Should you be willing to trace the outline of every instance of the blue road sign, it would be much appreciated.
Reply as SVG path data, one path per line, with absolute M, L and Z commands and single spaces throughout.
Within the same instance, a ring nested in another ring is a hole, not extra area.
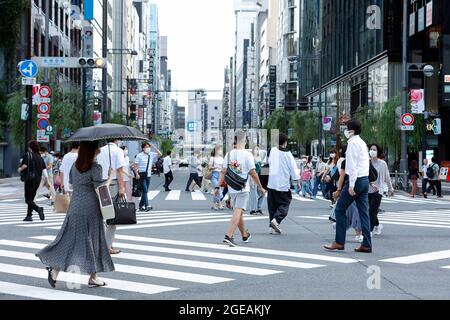
M 34 61 L 30 60 L 25 60 L 21 62 L 20 67 L 20 72 L 23 77 L 33 78 L 37 75 L 38 71 L 38 67 L 36 63 Z
M 194 122 L 188 122 L 187 125 L 187 130 L 190 132 L 192 132 L 196 131 L 196 123 Z

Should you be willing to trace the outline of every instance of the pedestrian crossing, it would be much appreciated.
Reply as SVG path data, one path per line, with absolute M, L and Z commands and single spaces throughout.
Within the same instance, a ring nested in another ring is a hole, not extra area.
M 386 212 L 377 216 L 379 220 L 382 224 L 386 224 L 417 227 L 440 228 L 446 229 L 450 229 L 450 210 L 449 209 L 445 210 L 422 210 L 412 211 L 390 212 Z M 297 218 L 305 219 L 328 220 L 329 215 L 321 215 L 317 216 L 298 216 Z
M 429 198 L 428 199 L 420 198 L 412 198 L 407 196 L 401 195 L 396 195 L 393 197 L 383 197 L 381 204 L 402 204 L 406 203 L 410 204 L 427 205 L 431 204 L 444 205 L 450 205 L 450 201 L 446 200 L 442 200 Z M 303 202 L 307 202 L 324 201 L 329 203 L 330 201 L 319 196 L 315 199 L 311 199 L 307 197 L 306 198 L 301 195 L 293 194 L 293 199 L 297 201 Z
M 443 250 L 441 251 L 437 251 L 418 254 L 406 256 L 392 258 L 380 260 L 382 262 L 406 265 L 422 264 L 428 262 L 438 262 L 438 264 L 448 264 L 450 260 L 450 250 Z M 450 265 L 445 265 L 438 268 L 445 269 L 450 269 Z M 447 261 L 442 262 L 442 260 L 449 260 Z
M 116 271 L 99 275 L 101 279 L 106 282 L 108 286 L 94 290 L 88 290 L 86 285 L 89 276 L 68 272 L 60 272 L 56 290 L 48 288 L 46 268 L 34 254 L 54 239 L 54 235 L 34 236 L 19 240 L 0 239 L 0 294 L 7 294 L 24 298 L 45 299 L 92 300 L 115 299 L 128 294 L 138 294 L 140 298 L 183 290 L 188 290 L 195 286 L 206 286 L 219 285 L 246 277 L 264 277 L 277 275 L 292 270 L 312 270 L 322 268 L 332 264 L 346 264 L 357 263 L 362 260 L 326 255 L 239 246 L 234 248 L 218 244 L 147 237 L 139 237 L 119 234 L 116 238 L 115 247 L 120 248 L 123 252 L 113 257 Z

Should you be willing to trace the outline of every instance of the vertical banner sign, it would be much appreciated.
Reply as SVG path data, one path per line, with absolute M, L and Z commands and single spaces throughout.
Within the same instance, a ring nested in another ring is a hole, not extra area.
M 272 112 L 276 107 L 276 84 L 277 78 L 276 71 L 277 73 L 276 66 L 272 64 L 269 68 L 269 80 L 270 84 L 269 91 L 269 110 Z
M 445 81 L 442 84 L 442 106 L 450 107 L 450 35 L 444 34 L 441 41 L 442 45 L 442 53 L 443 61 L 441 73 L 442 75 L 440 79 Z M 448 8 L 450 8 L 450 3 L 448 3 Z M 449 30 L 450 28 L 450 21 L 449 23 Z
M 425 101 L 424 97 L 425 93 L 424 94 L 424 89 L 411 89 L 410 92 L 410 101 L 412 109 L 412 113 L 415 114 L 420 114 L 424 112 L 425 110 Z
M 83 56 L 86 57 L 93 57 L 93 37 L 94 31 L 93 27 L 89 26 L 85 26 L 83 29 Z
M 433 1 L 427 3 L 426 8 L 426 27 L 428 27 L 432 25 L 433 23 Z
M 410 22 L 409 27 L 409 35 L 410 37 L 414 35 L 415 33 L 415 29 L 416 13 L 414 12 L 410 14 L 410 19 L 409 17 Z
M 83 5 L 84 3 L 84 13 L 83 11 L 84 18 L 85 20 L 89 20 L 89 21 L 94 19 L 94 0 L 84 0 Z
M 418 11 L 418 32 L 420 32 L 424 30 L 425 28 L 425 7 L 421 7 Z
M 323 117 L 323 130 L 326 131 L 330 131 L 332 126 L 332 117 Z

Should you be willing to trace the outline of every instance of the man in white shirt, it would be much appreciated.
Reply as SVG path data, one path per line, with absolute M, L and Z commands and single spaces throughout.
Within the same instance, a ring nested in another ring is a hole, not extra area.
M 164 185 L 165 191 L 171 191 L 169 187 L 173 180 L 172 168 L 171 151 L 170 149 L 169 151 L 167 151 L 165 159 L 164 157 L 163 166 L 163 172 L 165 176 L 165 183 Z
M 76 161 L 78 156 L 79 142 L 73 142 L 71 146 L 71 151 L 65 155 L 64 155 L 60 169 L 60 174 L 62 183 L 61 188 L 63 191 L 63 193 L 68 193 L 69 195 L 73 192 L 71 184 L 70 185 L 69 181 L 70 169 L 71 171 L 73 165 Z
M 222 185 L 224 180 L 228 183 L 229 193 L 232 199 L 233 207 L 233 214 L 230 226 L 223 242 L 231 247 L 237 246 L 234 240 L 233 236 L 237 228 L 240 230 L 243 242 L 248 242 L 251 236 L 249 232 L 245 228 L 243 216 L 244 211 L 246 210 L 249 199 L 250 190 L 249 175 L 258 187 L 261 194 L 265 194 L 265 191 L 260 181 L 255 169 L 256 168 L 253 155 L 245 149 L 247 134 L 242 130 L 238 130 L 235 134 L 236 148 L 231 151 L 225 156 L 222 170 L 219 181 L 219 185 Z M 229 180 L 224 178 L 229 167 L 233 172 L 234 174 L 246 180 L 245 186 L 239 190 L 234 189 Z
M 154 208 L 149 204 L 148 195 L 150 185 L 152 170 L 152 165 L 159 159 L 157 158 L 163 154 L 156 147 L 151 144 L 147 142 L 143 142 L 141 146 L 142 152 L 137 155 L 134 162 L 134 168 L 136 177 L 140 180 L 142 188 L 142 194 L 141 199 L 139 205 L 139 210 L 148 212 Z M 156 152 L 151 151 L 152 147 Z
M 369 172 L 370 160 L 367 145 L 360 137 L 361 129 L 361 123 L 357 120 L 352 118 L 348 123 L 344 134 L 348 140 L 348 144 L 346 154 L 346 161 L 345 172 L 349 178 L 342 190 L 338 190 L 341 194 L 335 208 L 336 224 L 336 235 L 335 240 L 332 244 L 324 246 L 327 250 L 344 250 L 347 226 L 347 219 L 346 212 L 349 206 L 355 201 L 358 208 L 364 240 L 359 248 L 355 249 L 355 252 L 372 253 L 372 247 L 370 231 L 371 230 L 368 201 L 369 183 Z
M 109 143 L 100 149 L 100 153 L 97 157 L 97 162 L 102 168 L 102 176 L 103 180 L 108 180 L 108 172 L 110 168 L 113 170 L 112 179 L 111 183 L 109 187 L 111 195 L 114 198 L 117 194 L 121 197 L 125 197 L 125 186 L 124 177 L 127 164 L 126 163 L 123 150 L 119 146 L 121 140 L 113 139 L 108 142 Z M 106 225 L 105 237 L 111 254 L 117 254 L 121 251 L 114 249 L 112 245 L 114 241 L 116 229 L 116 225 Z
M 267 201 L 268 205 L 270 228 L 270 232 L 273 234 L 281 234 L 280 223 L 285 219 L 288 214 L 290 204 L 292 199 L 291 188 L 291 178 L 300 188 L 299 181 L 300 178 L 295 160 L 291 152 L 287 150 L 288 136 L 283 133 L 279 135 L 279 146 L 271 149 L 268 162 L 269 164 L 269 176 L 267 188 L 268 190 L 268 196 Z

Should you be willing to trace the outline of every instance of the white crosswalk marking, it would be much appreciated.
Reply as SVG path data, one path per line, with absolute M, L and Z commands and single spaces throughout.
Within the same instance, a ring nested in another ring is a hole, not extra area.
M 439 228 L 450 229 L 450 210 L 429 211 L 427 210 L 419 210 L 417 211 L 387 212 L 377 216 L 381 223 L 386 224 L 409 226 L 424 227 Z M 328 220 L 328 215 L 322 215 L 318 216 L 298 216 L 297 218 L 305 219 Z
M 205 195 L 200 191 L 198 190 L 196 191 L 192 193 L 191 192 L 192 200 L 195 201 L 202 201 L 206 200 L 206 199 Z
M 178 201 L 180 199 L 181 191 L 179 190 L 174 190 L 170 191 L 165 200 L 172 201 Z
M 407 256 L 403 257 L 393 258 L 381 260 L 382 262 L 386 262 L 402 264 L 410 264 L 426 262 L 445 259 L 449 259 L 450 257 L 450 250 L 443 250 L 445 251 L 440 251 L 432 252 L 421 254 Z
M 161 191 L 155 190 L 151 190 L 153 191 L 149 191 L 148 194 L 148 199 L 151 200 L 155 199 L 156 197 L 160 192 Z
M 72 292 L 63 291 L 32 286 L 0 281 L 0 293 L 25 297 L 48 300 L 115 300 L 115 299 L 98 296 L 94 295 L 80 294 Z

